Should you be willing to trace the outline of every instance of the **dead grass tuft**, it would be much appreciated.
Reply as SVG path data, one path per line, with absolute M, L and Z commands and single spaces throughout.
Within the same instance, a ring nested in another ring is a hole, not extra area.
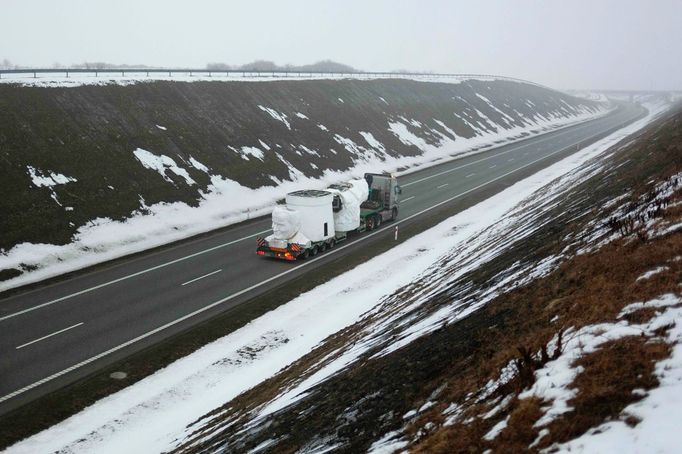
M 621 412 L 627 405 L 642 399 L 642 395 L 633 393 L 637 389 L 648 390 L 654 388 L 659 384 L 655 374 L 655 366 L 657 362 L 669 357 L 672 346 L 660 340 L 653 340 L 645 336 L 632 336 L 604 343 L 600 349 L 579 359 L 574 366 L 583 368 L 570 387 L 577 390 L 577 395 L 567 403 L 574 409 L 549 425 L 551 435 L 542 440 L 538 447 L 548 446 L 556 442 L 565 442 L 583 434 L 589 429 L 609 420 L 622 418 L 632 425 L 637 423 L 636 419 L 630 415 L 621 416 Z
M 518 400 L 518 404 L 510 414 L 508 424 L 493 441 L 489 447 L 492 448 L 493 452 L 506 453 L 523 452 L 528 450 L 528 446 L 533 443 L 537 436 L 537 430 L 534 426 L 535 422 L 542 416 L 543 412 L 541 408 L 542 402 L 539 398 Z

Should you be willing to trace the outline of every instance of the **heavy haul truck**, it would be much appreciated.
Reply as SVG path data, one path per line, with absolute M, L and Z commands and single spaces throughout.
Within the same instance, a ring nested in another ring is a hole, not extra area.
M 332 248 L 338 243 L 347 239 L 349 233 L 376 229 L 384 222 L 394 220 L 398 217 L 399 206 L 398 199 L 401 190 L 394 175 L 390 174 L 366 173 L 363 178 L 333 185 L 324 190 L 301 190 L 286 194 L 285 205 L 276 207 L 272 213 L 272 223 L 273 233 L 267 237 L 257 239 L 257 255 L 292 261 L 304 259 Z

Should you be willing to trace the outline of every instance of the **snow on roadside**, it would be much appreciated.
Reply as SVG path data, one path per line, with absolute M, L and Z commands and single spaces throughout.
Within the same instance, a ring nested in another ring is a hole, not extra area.
M 187 425 L 246 390 L 256 385 L 309 352 L 330 335 L 360 320 L 405 283 L 418 279 L 451 250 L 461 246 L 492 225 L 504 222 L 509 211 L 555 179 L 566 174 L 601 153 L 615 142 L 643 127 L 654 118 L 656 112 L 652 111 L 649 116 L 572 155 L 405 242 L 254 320 L 244 327 L 182 359 L 133 385 L 96 403 L 61 423 L 9 448 L 8 453 L 50 452 L 54 451 L 116 453 L 134 445 L 139 452 L 158 452 L 171 449 L 188 436 Z M 310 379 L 270 402 L 270 408 L 279 408 L 292 401 L 293 397 L 334 373 L 362 353 L 360 347 L 329 363 Z
M 143 205 L 143 209 L 122 221 L 105 218 L 94 219 L 79 227 L 70 244 L 62 245 L 21 243 L 6 251 L 0 250 L 0 270 L 15 269 L 24 272 L 19 276 L 0 282 L 0 292 L 9 289 L 39 281 L 218 228 L 270 213 L 274 204 L 283 194 L 306 187 L 319 190 L 333 183 L 360 177 L 366 172 L 405 170 L 399 174 L 440 164 L 446 161 L 478 153 L 502 142 L 511 143 L 552 130 L 582 123 L 607 114 L 609 110 L 605 109 L 597 113 L 585 111 L 574 116 L 550 121 L 539 121 L 529 128 L 514 128 L 491 134 L 479 134 L 469 139 L 449 137 L 435 129 L 425 128 L 443 139 L 439 146 L 428 144 L 410 132 L 407 127 L 411 120 L 392 122 L 388 129 L 404 141 L 422 146 L 422 154 L 417 156 L 394 157 L 385 153 L 385 147 L 369 133 L 360 133 L 369 148 L 363 146 L 335 133 L 335 140 L 354 157 L 354 167 L 342 172 L 325 170 L 320 178 L 307 177 L 278 154 L 280 160 L 290 168 L 290 181 L 273 180 L 278 186 L 250 189 L 220 175 L 210 175 L 212 183 L 202 195 L 203 199 L 197 208 L 180 202 Z M 173 158 L 137 148 L 133 153 L 143 166 L 157 172 L 167 181 L 174 184 L 166 172 L 171 172 L 183 179 L 189 185 L 196 184 L 189 174 Z M 229 148 L 246 160 L 264 158 L 265 152 L 256 147 Z M 264 106 L 258 106 L 262 111 L 287 127 L 291 127 L 286 115 Z M 207 173 L 206 166 L 190 159 L 190 165 Z M 264 150 L 271 148 L 266 144 L 260 143 Z M 53 199 L 59 203 L 53 190 Z

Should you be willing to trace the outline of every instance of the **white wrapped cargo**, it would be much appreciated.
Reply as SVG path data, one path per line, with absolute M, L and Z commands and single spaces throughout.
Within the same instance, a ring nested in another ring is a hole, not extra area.
M 323 241 L 334 236 L 335 232 L 332 204 L 333 195 L 328 191 L 312 190 L 303 190 L 287 194 L 286 199 L 287 209 L 294 210 L 300 215 L 300 231 L 305 237 L 314 242 Z
M 296 210 L 286 206 L 276 206 L 272 213 L 272 226 L 274 238 L 284 240 L 288 240 L 300 231 L 301 223 L 300 215 Z
M 276 206 L 272 213 L 272 224 L 273 234 L 265 238 L 271 247 L 286 249 L 289 243 L 295 243 L 304 246 L 309 246 L 310 240 L 306 237 L 300 231 L 301 224 L 300 213 L 294 209 L 284 206 Z
M 341 202 L 340 209 L 334 213 L 334 218 L 335 230 L 338 232 L 348 232 L 357 229 L 360 224 L 360 206 L 368 197 L 369 191 L 367 183 L 363 178 L 356 180 L 351 180 L 346 183 L 332 185 L 327 190 L 338 196 Z

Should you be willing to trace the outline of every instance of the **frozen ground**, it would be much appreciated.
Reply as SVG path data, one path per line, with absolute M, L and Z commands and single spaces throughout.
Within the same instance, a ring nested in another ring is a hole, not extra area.
M 447 220 L 433 228 L 253 321 L 243 328 L 205 347 L 132 386 L 95 404 L 63 422 L 7 449 L 11 453 L 53 452 L 159 452 L 171 449 L 186 440 L 189 435 L 187 426 L 205 414 L 269 377 L 309 352 L 327 337 L 344 328 L 387 309 L 382 304 L 406 282 L 426 281 L 424 294 L 437 291 L 439 283 L 435 281 L 430 289 L 428 280 L 437 275 L 440 259 L 454 252 L 467 259 L 466 268 L 476 267 L 504 249 L 502 238 L 515 228 L 520 215 L 529 203 L 550 204 L 571 181 L 587 177 L 585 172 L 573 171 L 604 152 L 611 145 L 643 127 L 666 107 L 651 105 L 649 117 L 625 128 L 520 182 L 491 198 Z M 255 425 L 264 416 L 295 401 L 313 385 L 347 366 L 372 345 L 369 341 L 358 343 L 320 365 L 316 371 L 260 408 L 252 416 Z M 382 354 L 432 331 L 444 321 L 463 316 L 463 312 L 448 308 L 416 323 L 407 323 L 398 342 Z M 389 313 L 376 325 L 369 324 L 369 330 L 381 331 L 382 326 L 400 317 L 400 313 Z M 541 275 L 552 264 L 546 263 L 534 275 Z M 492 293 L 481 301 L 492 299 Z M 422 298 L 410 303 L 418 305 Z M 403 312 L 415 309 L 402 307 Z

